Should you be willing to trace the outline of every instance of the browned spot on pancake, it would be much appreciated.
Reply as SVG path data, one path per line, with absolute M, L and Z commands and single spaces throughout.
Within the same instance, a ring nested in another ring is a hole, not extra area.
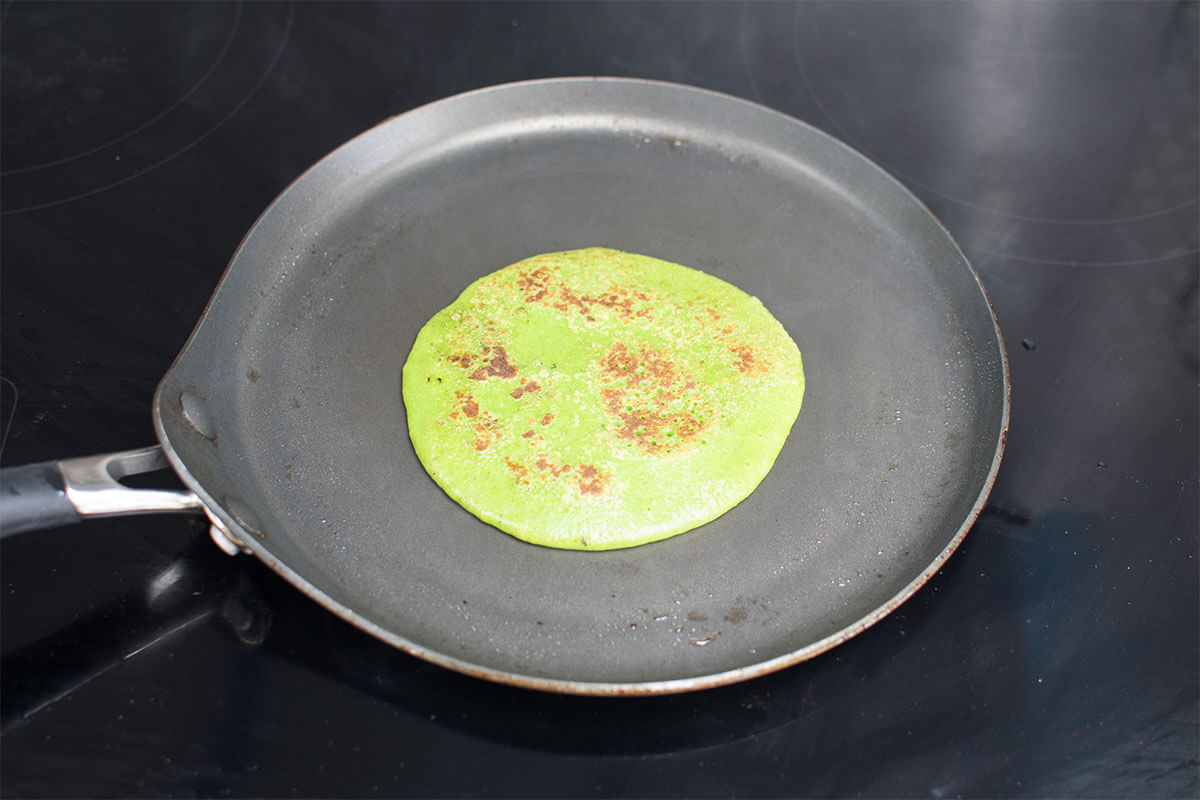
M 480 406 L 478 402 L 472 395 L 460 390 L 455 392 L 458 405 L 447 417 L 451 420 L 459 420 L 460 414 L 468 419 L 464 421 L 477 435 L 474 444 L 475 450 L 482 452 L 497 440 L 503 437 L 502 428 L 498 419 Z
M 559 269 L 541 265 L 520 273 L 514 282 L 525 303 L 545 305 L 567 315 L 577 311 L 587 322 L 597 322 L 596 307 L 603 307 L 625 320 L 634 315 L 645 317 L 651 315 L 647 308 L 634 309 L 635 301 L 648 301 L 652 298 L 645 292 L 632 286 L 612 285 L 596 297 L 579 293 L 567 282 L 561 279 Z
M 627 386 L 631 387 L 645 384 L 664 389 L 678 381 L 686 379 L 682 372 L 677 369 L 673 361 L 657 351 L 644 348 L 636 354 L 630 352 L 623 342 L 615 342 L 601 361 L 602 376 L 610 381 L 624 379 Z
M 637 292 L 627 287 L 618 286 L 614 285 L 597 297 L 585 296 L 576 298 L 573 294 L 569 293 L 563 296 L 566 302 L 577 307 L 588 321 L 596 321 L 593 311 L 593 306 L 599 306 L 607 309 L 622 319 L 627 320 L 635 313 L 633 309 L 635 297 L 642 300 L 649 300 L 648 296 L 641 292 Z M 649 311 L 645 309 L 639 309 L 643 314 L 648 315 Z
M 508 363 L 506 349 L 500 346 L 484 347 L 484 355 L 494 352 L 495 353 L 484 366 L 479 367 L 468 376 L 472 380 L 482 381 L 492 377 L 499 377 L 503 379 L 510 379 L 517 374 L 517 366 Z
M 622 425 L 613 432 L 619 438 L 635 442 L 639 448 L 647 452 L 658 452 L 691 440 L 704 425 L 689 412 L 663 413 L 656 410 L 633 410 L 621 412 L 617 415 Z
M 531 429 L 522 433 L 522 437 L 528 439 L 533 437 L 536 433 Z
M 448 360 L 464 369 L 470 366 L 474 362 L 474 357 L 468 354 L 462 354 L 450 356 Z
M 585 316 L 590 313 L 590 298 L 581 297 L 573 292 L 569 286 L 565 283 L 559 283 L 558 292 L 561 301 L 552 305 L 560 311 L 566 311 L 568 307 L 575 307 Z
M 610 348 L 602 362 L 602 370 L 610 379 L 625 378 L 635 379 L 638 362 L 637 357 L 629 351 L 623 342 L 615 342 Z
M 744 374 L 748 374 L 761 371 L 765 366 L 757 351 L 750 344 L 744 344 L 731 345 L 728 349 L 739 358 L 736 364 L 739 371 Z
M 608 388 L 602 389 L 602 398 L 604 402 L 605 408 L 609 414 L 615 416 L 619 414 L 625 399 L 626 392 L 618 389 Z
M 519 483 L 528 483 L 528 468 L 506 456 L 505 461 L 507 466 L 515 475 L 515 480 Z
M 595 299 L 596 303 L 625 315 L 631 312 L 633 303 L 633 299 L 628 293 L 620 294 L 613 292 L 609 292 Z
M 631 441 L 647 453 L 667 452 L 693 439 L 705 424 L 690 410 L 679 407 L 696 386 L 694 378 L 677 367 L 673 361 L 660 352 L 645 347 L 634 355 L 623 342 L 615 342 L 600 361 L 601 379 L 608 385 L 601 389 L 601 399 L 605 412 L 620 424 L 611 431 L 617 438 Z
M 644 350 L 641 353 L 641 360 L 640 365 L 645 372 L 654 378 L 657 383 L 672 383 L 682 374 L 676 369 L 673 361 L 650 351 Z
M 554 418 L 554 414 L 550 413 L 546 413 L 542 418 L 540 422 L 541 425 L 546 426 L 550 425 Z
M 514 399 L 519 399 L 526 393 L 530 393 L 538 391 L 541 387 L 534 381 L 530 381 L 523 386 L 520 386 L 513 390 L 510 394 Z
M 457 420 L 463 414 L 472 419 L 476 418 L 480 412 L 480 408 L 478 403 L 473 396 L 460 390 L 455 390 L 456 402 L 456 408 L 447 415 L 450 420 Z
M 570 464 L 556 464 L 549 460 L 543 455 L 538 458 L 535 465 L 538 469 L 550 473 L 556 477 L 563 475 L 572 470 Z
M 516 280 L 517 285 L 523 292 L 525 302 L 537 302 L 541 300 L 548 294 L 550 282 L 552 278 L 551 270 L 543 266 L 520 274 Z
M 579 476 L 578 484 L 581 494 L 596 495 L 601 494 L 605 491 L 610 476 L 606 475 L 591 464 L 581 464 L 577 469 Z

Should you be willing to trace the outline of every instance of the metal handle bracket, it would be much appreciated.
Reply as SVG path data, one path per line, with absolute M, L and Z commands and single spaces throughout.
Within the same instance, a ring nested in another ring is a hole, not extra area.
M 200 499 L 191 491 L 133 488 L 120 484 L 120 479 L 128 476 L 165 469 L 170 465 L 159 445 L 142 449 L 63 460 L 57 463 L 64 480 L 65 494 L 81 516 L 110 516 L 202 510 L 203 505 Z

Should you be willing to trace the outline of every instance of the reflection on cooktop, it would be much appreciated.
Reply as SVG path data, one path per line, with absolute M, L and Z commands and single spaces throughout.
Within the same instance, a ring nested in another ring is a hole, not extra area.
M 1195 121 L 1200 90 L 1186 31 L 1195 29 L 1196 4 L 1127 5 L 1118 13 L 1096 15 L 1087 3 L 1005 5 L 973 3 L 948 7 L 881 3 L 869 16 L 835 3 L 793 6 L 791 66 L 820 110 L 817 122 L 882 165 L 925 199 L 976 259 L 996 256 L 1045 265 L 1128 266 L 1197 253 L 1197 165 L 1200 148 Z M 959 39 L 945 39 L 945 23 L 931 18 L 948 14 L 964 18 L 954 27 L 971 33 Z M 1193 23 L 1173 25 L 1173 15 L 1191 15 Z
M 243 106 L 270 74 L 287 43 L 294 8 L 289 4 L 112 4 L 100 7 L 83 4 L 6 7 L 3 34 L 4 53 L 17 52 L 22 58 L 4 59 L 3 86 L 5 109 L 2 134 L 2 214 L 33 210 L 92 195 L 141 176 L 185 152 L 218 129 Z M 163 33 L 152 40 L 137 34 L 151 24 Z M 140 16 L 135 26 L 128 17 Z

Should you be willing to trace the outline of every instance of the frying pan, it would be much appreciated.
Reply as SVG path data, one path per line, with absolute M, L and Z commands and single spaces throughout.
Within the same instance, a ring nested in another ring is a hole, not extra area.
M 152 409 L 160 446 L 141 451 L 17 468 L 4 473 L 4 516 L 10 531 L 100 514 L 171 510 L 205 511 L 222 548 L 253 554 L 335 614 L 410 653 L 469 675 L 545 690 L 594 695 L 680 692 L 743 680 L 812 657 L 866 629 L 914 593 L 953 552 L 982 508 L 1001 457 L 1009 415 L 1007 362 L 996 321 L 976 275 L 943 226 L 893 178 L 848 147 L 803 123 L 749 102 L 695 88 L 640 80 L 573 78 L 504 85 L 452 97 L 387 120 L 328 155 L 294 182 L 250 228 L 185 348 L 159 384 Z M 554 550 L 520 542 L 481 523 L 447 498 L 422 469 L 408 441 L 400 371 L 419 328 L 477 277 L 535 253 L 603 245 L 694 266 L 759 296 L 800 345 L 809 378 L 804 406 L 773 470 L 747 500 L 708 525 L 672 539 L 631 549 L 595 553 Z M 126 489 L 114 479 L 169 463 L 189 491 Z

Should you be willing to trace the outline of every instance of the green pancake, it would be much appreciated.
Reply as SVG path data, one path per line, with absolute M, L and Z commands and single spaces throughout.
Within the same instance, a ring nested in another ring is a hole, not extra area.
M 421 329 L 403 370 L 403 394 L 413 446 L 424 467 L 448 495 L 480 519 L 520 539 L 557 548 L 602 550 L 634 546 L 670 537 L 713 520 L 747 497 L 769 472 L 799 412 L 805 385 L 800 352 L 780 323 L 757 300 L 728 283 L 697 270 L 645 256 L 594 248 L 535 256 L 479 279 Z

